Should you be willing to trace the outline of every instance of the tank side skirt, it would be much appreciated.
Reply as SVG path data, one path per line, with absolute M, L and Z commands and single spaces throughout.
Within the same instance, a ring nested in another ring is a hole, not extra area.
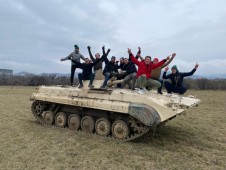
M 76 97 L 77 98 L 59 97 L 60 98 L 51 96 L 43 97 L 45 96 L 41 95 L 36 94 L 34 98 L 31 100 L 37 100 L 49 102 L 55 103 L 81 107 L 97 109 L 102 110 L 119 112 L 121 113 L 128 114 L 129 103 L 127 102 L 123 102 L 107 100 L 97 99 L 90 98 Z
M 38 100 L 46 101 L 55 103 L 81 107 L 88 108 L 97 109 L 101 110 L 117 112 L 131 115 L 133 117 L 139 120 L 146 125 L 151 126 L 155 126 L 153 125 L 158 124 L 162 121 L 158 113 L 154 108 L 149 106 L 145 104 L 135 103 L 124 102 L 114 101 L 109 101 L 97 99 L 76 97 L 77 98 L 70 98 L 66 97 L 62 98 L 52 97 L 48 96 L 48 98 L 41 96 L 36 95 L 35 98 Z
M 135 132 L 126 138 L 124 139 L 117 139 L 111 136 L 108 136 L 104 138 L 109 138 L 109 137 L 114 140 L 120 141 L 121 142 L 125 142 L 133 140 L 138 138 L 142 136 L 148 132 L 150 131 L 150 127 L 146 126 L 144 126 L 141 128 L 142 130 L 139 129 L 139 131 Z M 61 128 L 63 127 L 58 127 L 54 125 L 56 124 L 51 125 L 47 124 L 41 116 L 42 115 L 37 115 L 35 111 L 34 110 L 34 105 L 41 103 L 41 105 L 45 106 L 49 106 L 52 104 L 47 101 L 44 101 L 34 100 L 32 106 L 32 113 L 35 118 L 42 124 L 46 126 L 48 126 L 57 128 Z M 58 105 L 58 107 L 56 107 L 54 112 L 57 110 L 59 110 L 59 106 L 60 107 L 63 105 Z M 79 131 L 79 132 L 84 133 L 85 133 L 80 130 Z M 134 123 L 131 119 L 132 123 L 131 121 L 132 125 Z M 95 133 L 92 135 L 96 135 Z M 132 126 L 134 127 L 137 125 Z M 45 112 L 44 109 L 43 112 Z

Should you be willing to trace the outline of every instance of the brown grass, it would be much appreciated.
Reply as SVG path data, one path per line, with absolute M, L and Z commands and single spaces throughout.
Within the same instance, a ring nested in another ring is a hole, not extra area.
M 86 134 L 75 132 L 69 130 L 49 127 L 40 125 L 31 114 L 29 96 L 35 91 L 35 87 L 14 87 L 12 90 L 11 87 L 0 87 L 0 113 L 1 117 L 0 126 L 0 169 L 97 169 L 226 169 L 226 91 L 191 91 L 187 93 L 197 95 L 202 101 L 199 107 L 188 110 L 185 115 L 180 116 L 166 124 L 166 127 L 160 127 L 157 131 L 156 137 L 153 138 L 151 133 L 145 136 L 132 142 L 122 143 L 114 141 L 93 135 Z

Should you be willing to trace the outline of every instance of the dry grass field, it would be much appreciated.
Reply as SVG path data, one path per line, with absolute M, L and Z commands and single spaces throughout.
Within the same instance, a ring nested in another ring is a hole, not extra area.
M 189 91 L 187 94 L 197 95 L 202 101 L 199 107 L 188 110 L 185 115 L 180 116 L 167 123 L 165 127 L 159 128 L 155 137 L 150 133 L 132 142 L 122 143 L 93 135 L 86 134 L 75 132 L 65 129 L 54 128 L 43 126 L 37 122 L 31 113 L 31 103 L 29 100 L 31 93 L 35 91 L 35 87 L 0 87 L 0 170 L 11 169 L 52 169 L 56 170 L 73 169 L 151 169 L 226 169 L 226 91 Z

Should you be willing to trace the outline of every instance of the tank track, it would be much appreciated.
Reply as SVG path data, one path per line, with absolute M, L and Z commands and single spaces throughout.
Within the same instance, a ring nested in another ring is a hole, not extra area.
M 111 135 L 105 136 L 105 138 L 110 138 L 113 140 L 119 141 L 122 142 L 126 142 L 134 140 L 142 136 L 148 132 L 149 132 L 151 128 L 148 126 L 144 125 L 137 120 L 132 117 L 130 117 L 129 122 L 132 125 L 129 127 L 134 129 L 134 133 L 128 136 L 127 138 L 123 139 L 117 139 L 115 138 Z M 60 128 L 62 127 L 58 127 L 53 124 L 51 125 L 47 124 L 41 115 L 45 110 L 45 109 L 50 103 L 42 101 L 37 101 L 37 100 L 32 103 L 32 105 L 31 110 L 34 117 L 43 125 L 51 127 Z M 58 112 L 59 107 L 59 105 L 54 111 L 56 115 L 57 110 Z M 77 131 L 81 133 L 86 133 L 81 130 L 81 129 L 77 130 Z M 94 132 L 93 135 L 95 135 L 100 136 Z M 68 127 L 64 127 L 64 128 L 69 129 Z

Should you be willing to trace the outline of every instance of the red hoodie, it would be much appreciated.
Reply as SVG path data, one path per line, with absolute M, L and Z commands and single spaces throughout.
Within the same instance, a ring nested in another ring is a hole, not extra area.
M 147 79 L 150 78 L 151 78 L 151 73 L 153 69 L 160 67 L 164 64 L 166 60 L 165 59 L 155 64 L 154 65 L 151 61 L 149 65 L 146 65 L 144 61 L 139 61 L 135 58 L 133 54 L 131 54 L 133 53 L 129 54 L 130 59 L 138 66 L 138 71 L 136 75 L 136 79 L 137 78 L 142 75 L 145 74 Z

